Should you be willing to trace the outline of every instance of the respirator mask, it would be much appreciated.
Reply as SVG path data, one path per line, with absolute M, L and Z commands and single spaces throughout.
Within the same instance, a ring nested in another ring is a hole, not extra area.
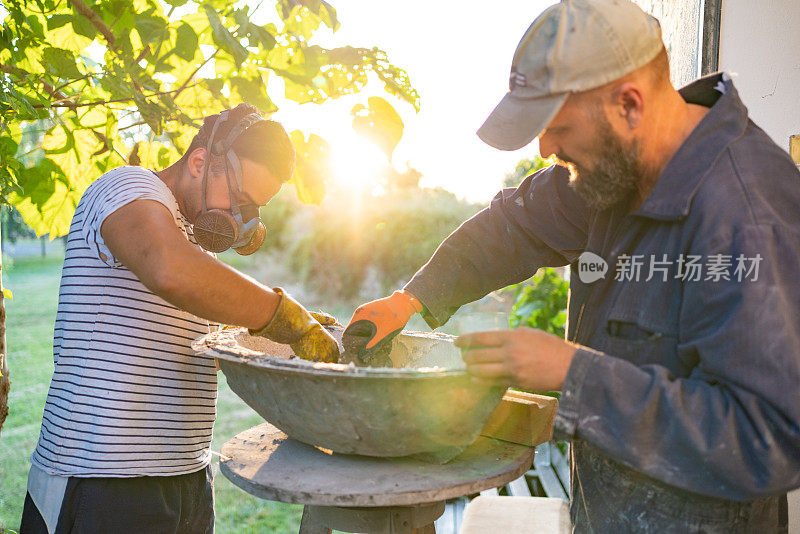
M 202 179 L 202 208 L 194 224 L 194 237 L 198 244 L 207 251 L 218 253 L 232 248 L 241 255 L 253 254 L 263 243 L 266 235 L 266 229 L 259 216 L 259 206 L 251 202 L 240 205 L 243 188 L 242 170 L 239 158 L 231 147 L 237 138 L 253 125 L 264 120 L 260 115 L 253 113 L 245 116 L 232 129 L 224 140 L 215 141 L 215 135 L 219 126 L 228 120 L 228 111 L 223 111 L 214 125 L 208 141 Z M 208 172 L 211 160 L 217 157 L 222 157 L 224 161 L 226 178 L 231 206 L 230 210 L 208 209 L 206 199 Z

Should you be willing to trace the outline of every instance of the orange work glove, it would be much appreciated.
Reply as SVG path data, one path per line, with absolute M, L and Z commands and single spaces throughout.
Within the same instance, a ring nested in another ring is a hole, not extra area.
M 408 321 L 414 314 L 422 311 L 423 306 L 414 296 L 407 292 L 402 290 L 394 292 L 391 296 L 369 302 L 358 307 L 343 334 L 343 344 L 346 351 L 357 356 L 362 362 L 366 363 L 376 354 L 388 351 L 392 340 L 405 326 Z
M 289 344 L 298 357 L 308 360 L 326 362 L 337 362 L 339 354 L 337 342 L 330 333 L 325 330 L 318 320 L 301 305 L 278 287 L 273 289 L 281 298 L 280 302 L 274 316 L 268 324 L 258 331 L 250 330 L 250 335 L 259 335 L 280 343 Z M 327 322 L 332 319 L 335 323 L 335 318 L 321 313 L 319 317 Z

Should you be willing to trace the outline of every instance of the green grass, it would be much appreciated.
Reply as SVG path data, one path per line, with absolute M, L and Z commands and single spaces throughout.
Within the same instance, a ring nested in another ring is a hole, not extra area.
M 9 416 L 0 434 L 0 529 L 18 529 L 25 495 L 27 475 L 30 465 L 29 458 L 37 442 L 45 398 L 53 370 L 52 341 L 62 257 L 52 255 L 43 259 L 39 257 L 19 258 L 4 263 L 4 285 L 13 291 L 13 301 L 7 301 L 7 347 L 12 384 Z M 220 533 L 297 533 L 302 511 L 302 506 L 269 502 L 253 497 L 234 486 L 218 472 L 218 461 L 215 457 L 216 531 Z M 263 421 L 228 388 L 224 376 L 220 374 L 217 423 L 215 427 L 212 449 L 218 452 L 222 444 L 239 432 Z
M 7 301 L 7 344 L 12 383 L 9 416 L 0 435 L 0 534 L 3 527 L 16 530 L 19 524 L 26 488 L 29 458 L 37 442 L 45 398 L 53 370 L 52 339 L 63 256 L 51 253 L 47 258 L 33 257 L 6 260 L 3 267 L 4 285 L 13 291 L 13 301 Z M 215 472 L 216 528 L 217 533 L 293 533 L 298 531 L 302 506 L 270 502 L 253 497 L 236 487 L 218 472 L 218 460 L 215 456 L 213 463 Z M 246 257 L 229 252 L 221 255 L 221 259 L 269 286 L 281 285 L 309 309 L 327 311 L 346 324 L 358 302 L 331 302 L 305 290 L 288 267 L 284 257 L 278 254 L 258 254 Z M 222 445 L 236 434 L 264 421 L 227 387 L 224 375 L 219 374 L 218 415 L 214 431 L 212 450 L 219 451 Z M 497 313 L 483 313 L 479 303 L 465 306 L 443 330 L 450 333 L 498 328 Z M 413 330 L 428 330 L 418 314 L 409 323 L 407 328 Z

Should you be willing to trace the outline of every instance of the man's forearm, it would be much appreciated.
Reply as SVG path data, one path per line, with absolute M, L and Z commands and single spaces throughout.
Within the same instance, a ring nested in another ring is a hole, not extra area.
M 247 327 L 256 330 L 266 325 L 274 315 L 281 297 L 264 285 L 208 255 L 198 251 L 193 254 L 185 254 L 183 258 L 168 259 L 164 268 L 169 272 L 158 287 L 151 288 L 155 293 L 177 307 L 200 317 L 220 323 Z
M 695 378 L 676 379 L 663 367 L 656 365 L 639 367 L 627 361 L 583 347 L 576 352 L 564 384 L 555 423 L 555 438 L 560 439 L 581 438 L 613 459 L 667 484 L 705 495 L 734 500 L 748 500 L 781 493 L 798 485 L 800 461 L 796 451 L 796 444 L 800 438 L 796 425 L 776 408 L 757 395 L 734 384 L 725 382 L 714 384 Z M 788 385 L 779 389 L 791 397 L 798 388 Z M 624 388 L 614 387 L 624 383 Z
M 195 315 L 212 321 L 258 329 L 266 325 L 273 316 L 280 300 L 279 296 L 267 287 L 226 265 L 189 242 L 176 228 L 171 214 L 162 204 L 148 200 L 138 200 L 125 205 L 107 217 L 101 228 L 101 234 L 111 253 L 151 291 L 173 305 Z
M 427 264 L 420 269 L 405 287 L 425 305 L 426 309 L 423 315 L 432 327 L 444 324 L 461 305 L 478 299 L 494 290 L 528 279 L 539 267 L 565 265 L 576 259 L 585 247 L 589 213 L 584 201 L 569 187 L 569 172 L 562 167 L 553 166 L 526 178 L 517 189 L 504 189 L 494 198 L 489 206 L 464 223 L 443 242 Z

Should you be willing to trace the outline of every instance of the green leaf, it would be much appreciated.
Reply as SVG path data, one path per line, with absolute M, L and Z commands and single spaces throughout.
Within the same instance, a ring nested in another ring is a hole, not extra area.
M 95 27 L 89 19 L 75 12 L 71 22 L 75 33 L 92 40 L 96 37 L 97 31 Z
M 58 125 L 46 134 L 42 141 L 42 147 L 48 155 L 57 154 L 65 154 L 74 148 L 75 144 L 75 137 L 73 131 L 64 127 L 63 125 Z
M 283 31 L 290 34 L 300 36 L 307 42 L 323 21 L 319 16 L 301 5 L 295 5 L 288 17 L 284 18 L 285 23 Z
M 18 143 L 16 142 L 10 137 L 4 135 L 0 137 L 0 165 L 4 165 L 9 159 L 13 158 L 17 151 L 18 147 Z
M 234 72 L 238 69 L 238 65 L 236 64 L 234 59 L 231 55 L 224 52 L 219 52 L 214 59 L 214 71 L 218 79 L 225 79 L 233 75 Z
M 273 49 L 277 42 L 273 34 L 269 31 L 268 26 L 258 26 L 251 23 L 250 29 L 250 33 L 257 41 L 266 52 Z
M 192 27 L 187 22 L 183 22 L 176 28 L 176 44 L 174 50 L 176 55 L 180 58 L 186 61 L 191 61 L 193 60 L 198 49 L 198 36 Z
M 201 10 L 182 16 L 181 21 L 190 25 L 199 38 L 202 34 L 210 34 L 209 30 L 210 26 L 207 15 Z M 205 42 L 209 43 L 212 41 L 208 40 Z M 202 39 L 200 42 L 204 43 Z
M 199 83 L 188 88 L 176 99 L 176 103 L 180 106 L 181 110 L 190 115 L 196 117 L 202 117 L 211 113 L 217 112 L 222 108 L 227 108 L 231 107 L 224 96 L 220 91 L 223 86 L 224 81 L 220 79 L 213 79 L 211 80 L 203 80 Z
M 120 36 L 134 29 L 134 19 L 136 12 L 131 2 L 127 0 L 103 0 L 99 5 L 104 23 L 112 29 L 116 36 Z M 156 9 L 151 9 L 146 11 L 153 13 Z
M 93 37 L 89 38 L 82 35 L 75 31 L 76 20 L 76 16 L 69 15 L 71 24 L 64 25 L 48 32 L 48 43 L 54 47 L 66 49 L 78 54 L 82 52 L 91 44 Z
M 266 113 L 271 113 L 277 110 L 277 106 L 273 103 L 267 94 L 265 85 L 261 79 L 250 79 L 238 76 L 230 78 L 231 89 L 238 95 L 239 101 L 250 103 Z
M 564 335 L 566 320 L 566 312 L 568 289 L 569 283 L 561 278 L 553 268 L 545 268 L 538 271 L 536 275 L 526 282 L 512 286 L 515 290 L 515 296 L 510 319 L 510 327 L 515 328 L 521 326 L 528 326 L 540 329 L 560 336 Z
M 369 97 L 367 107 L 362 104 L 355 105 L 350 113 L 354 116 L 352 126 L 358 134 L 374 142 L 383 150 L 387 157 L 391 161 L 393 151 L 402 137 L 404 128 L 404 123 L 391 104 L 381 97 Z
M 157 159 L 159 167 L 164 168 L 168 167 L 172 163 L 171 158 L 172 154 L 170 150 L 166 147 L 161 147 L 158 151 L 157 155 Z
M 73 16 L 68 14 L 58 14 L 47 17 L 47 27 L 48 31 L 52 31 L 65 25 L 72 20 Z
M 203 6 L 213 33 L 215 43 L 223 49 L 230 53 L 238 67 L 246 58 L 250 54 L 223 24 L 216 10 L 208 4 L 204 4 Z
M 59 77 L 67 79 L 72 78 L 77 78 L 82 75 L 77 67 L 76 59 L 73 53 L 67 50 L 59 48 L 47 47 L 42 51 L 42 67 L 47 71 L 49 71 Z
M 147 12 L 135 15 L 134 21 L 135 27 L 139 33 L 143 44 L 151 43 L 155 43 L 168 38 L 167 20 L 152 14 L 152 9 Z
M 27 22 L 34 35 L 39 39 L 44 39 L 45 37 L 44 27 L 39 19 L 37 15 L 29 15 L 27 18 Z
M 294 183 L 300 201 L 307 204 L 320 204 L 326 193 L 326 185 L 324 177 L 330 174 L 330 146 L 324 139 L 314 134 L 309 135 L 308 141 L 300 130 L 291 131 L 290 137 L 294 145 L 297 156 L 294 173 L 290 182 Z
M 304 16 L 304 8 L 334 31 L 338 30 L 340 26 L 335 9 L 328 3 L 323 0 L 280 0 L 277 6 L 282 19 L 286 22 L 290 21 L 295 15 Z
M 224 80 L 220 79 L 203 79 L 203 84 L 210 93 L 214 95 L 220 95 L 224 86 Z
M 77 180 L 90 177 L 97 177 L 93 172 L 93 155 L 104 146 L 94 133 L 87 129 L 81 127 L 77 121 L 70 121 L 70 124 L 60 125 L 49 132 L 42 141 L 42 146 L 45 150 L 48 158 L 61 169 L 69 169 L 69 177 L 65 176 L 63 172 L 55 173 L 52 175 L 63 180 L 67 183 L 72 183 Z
M 52 238 L 68 234 L 70 221 L 83 191 L 72 190 L 59 181 L 50 183 L 53 187 L 46 201 L 42 205 L 33 204 L 29 198 L 23 198 L 11 193 L 11 202 L 15 206 L 22 216 L 24 221 L 36 232 L 38 237 L 48 233 Z
M 334 31 L 338 30 L 340 26 L 335 9 L 329 4 L 323 0 L 319 0 L 319 7 L 317 13 L 326 25 Z
M 156 135 L 160 135 L 162 131 L 163 111 L 159 105 L 149 101 L 139 93 L 134 93 L 134 101 L 136 104 L 142 118 Z
M 35 167 L 29 170 L 25 194 L 13 193 L 9 196 L 11 202 L 18 210 L 26 223 L 35 231 L 38 236 L 49 233 L 52 238 L 66 234 L 74 211 L 81 196 L 90 183 L 90 179 L 85 176 L 75 177 L 73 184 L 69 182 L 61 169 L 50 160 L 44 159 Z

